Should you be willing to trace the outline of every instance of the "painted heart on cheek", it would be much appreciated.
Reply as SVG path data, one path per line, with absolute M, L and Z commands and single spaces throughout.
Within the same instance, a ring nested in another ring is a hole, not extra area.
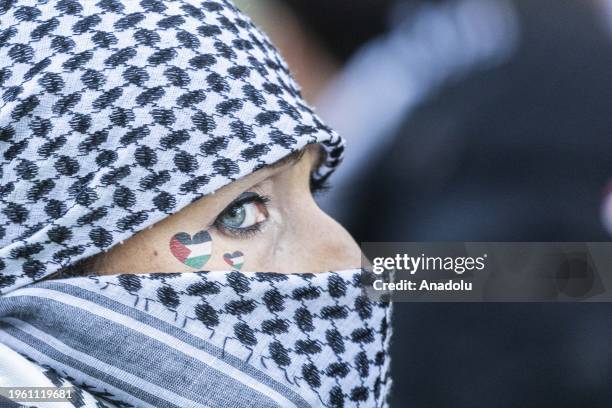
M 174 235 L 170 241 L 170 249 L 172 253 L 179 261 L 192 268 L 199 269 L 209 260 L 212 252 L 212 239 L 208 231 L 202 230 L 192 236 L 185 232 L 180 232 Z
M 236 251 L 232 253 L 225 253 L 223 256 L 225 262 L 235 269 L 238 270 L 243 266 L 244 262 L 244 254 L 240 251 Z

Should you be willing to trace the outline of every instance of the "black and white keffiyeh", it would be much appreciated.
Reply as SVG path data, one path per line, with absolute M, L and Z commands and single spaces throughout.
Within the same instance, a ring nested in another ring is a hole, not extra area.
M 119 407 L 365 407 L 387 406 L 388 374 L 389 308 L 387 304 L 371 302 L 362 292 L 358 270 L 309 274 L 284 275 L 272 273 L 208 272 L 87 277 L 44 281 L 13 291 L 0 299 L 0 342 L 29 357 L 56 376 L 69 379 L 79 390 Z
M 312 143 L 321 143 L 328 155 L 315 177 L 326 178 L 342 158 L 343 140 L 321 122 L 303 100 L 282 59 L 266 37 L 228 1 L 157 0 L 0 0 L 0 329 L 0 344 L 16 353 L 0 363 L 0 386 L 10 384 L 10 371 L 23 373 L 35 366 L 52 385 L 74 385 L 78 391 L 70 406 L 169 407 L 385 407 L 388 379 L 389 306 L 368 300 L 363 294 L 359 271 L 324 272 L 319 274 L 287 275 L 236 271 L 82 277 L 51 280 L 43 279 L 80 259 L 102 252 L 213 191 Z M 23 361 L 19 367 L 7 366 L 9 361 Z

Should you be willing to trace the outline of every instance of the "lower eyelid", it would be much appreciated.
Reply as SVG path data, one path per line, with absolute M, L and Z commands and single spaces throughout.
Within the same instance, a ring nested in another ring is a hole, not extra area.
M 224 227 L 218 228 L 221 233 L 231 238 L 239 239 L 243 239 L 252 238 L 254 235 L 259 233 L 264 226 L 265 222 L 257 223 L 250 227 L 237 229 L 232 229 Z

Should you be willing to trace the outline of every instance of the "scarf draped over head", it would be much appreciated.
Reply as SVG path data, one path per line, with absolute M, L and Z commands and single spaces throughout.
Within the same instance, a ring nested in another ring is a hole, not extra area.
M 342 159 L 344 141 L 321 122 L 303 99 L 285 64 L 267 38 L 228 1 L 160 0 L 0 0 L 0 333 L 0 342 L 17 352 L 27 367 L 39 367 L 53 385 L 69 383 L 80 391 L 72 405 L 97 406 L 153 407 L 384 406 L 387 387 L 388 307 L 362 296 L 358 271 L 329 272 L 313 275 L 225 272 L 131 275 L 42 280 L 60 269 L 109 248 L 223 186 L 311 144 L 322 144 L 327 158 L 313 177 L 326 178 Z
M 41 2 L 34 0 L 4 0 L 0 2 L 0 81 L 2 96 L 0 108 L 0 152 L 2 159 L 0 230 L 1 288 L 3 293 L 43 277 L 76 260 L 106 249 L 217 189 L 311 143 L 322 143 L 329 151 L 327 165 L 321 169 L 320 178 L 339 162 L 342 140 L 328 129 L 302 100 L 286 66 L 268 39 L 229 3 L 156 0 L 129 1 L 109 0 L 92 1 L 60 0 Z

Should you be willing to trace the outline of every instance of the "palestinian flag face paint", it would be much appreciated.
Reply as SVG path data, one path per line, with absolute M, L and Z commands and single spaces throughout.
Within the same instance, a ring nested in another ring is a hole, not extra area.
M 244 254 L 240 251 L 236 251 L 232 253 L 225 253 L 223 257 L 225 262 L 233 268 L 237 270 L 240 270 L 244 263 Z
M 170 249 L 172 253 L 179 261 L 192 268 L 199 269 L 209 260 L 212 252 L 212 240 L 210 235 L 206 229 L 197 233 L 192 236 L 185 232 L 180 232 L 174 235 L 170 241 Z

